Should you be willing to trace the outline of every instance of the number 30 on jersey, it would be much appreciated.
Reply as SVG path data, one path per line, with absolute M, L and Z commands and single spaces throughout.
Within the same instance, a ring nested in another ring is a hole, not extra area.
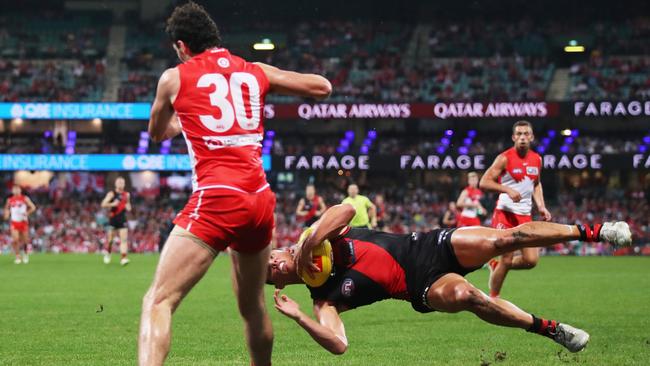
M 197 87 L 204 88 L 215 86 L 215 90 L 209 94 L 210 104 L 221 111 L 221 117 L 217 119 L 212 115 L 200 115 L 199 117 L 204 126 L 212 131 L 220 133 L 226 132 L 233 126 L 236 119 L 240 127 L 245 130 L 253 130 L 257 129 L 260 123 L 260 88 L 256 79 L 252 74 L 243 72 L 236 72 L 231 74 L 229 83 L 226 79 L 224 75 L 217 73 L 211 73 L 202 75 L 197 82 Z M 242 85 L 247 85 L 249 91 L 247 100 L 251 113 L 250 117 L 247 116 L 245 102 L 243 98 Z M 231 94 L 232 104 L 227 98 L 229 92 Z

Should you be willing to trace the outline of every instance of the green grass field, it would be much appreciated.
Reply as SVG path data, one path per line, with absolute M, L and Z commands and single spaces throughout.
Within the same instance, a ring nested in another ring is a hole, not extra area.
M 349 351 L 343 356 L 332 356 L 322 349 L 297 325 L 271 308 L 275 331 L 274 365 L 562 365 L 573 364 L 596 365 L 650 365 L 650 258 L 547 258 L 533 271 L 512 272 L 506 285 L 504 297 L 539 316 L 550 317 L 581 327 L 591 333 L 591 342 L 585 351 L 576 355 L 565 353 L 562 348 L 549 340 L 514 329 L 499 328 L 485 324 L 470 314 L 418 314 L 404 301 L 386 301 L 343 314 L 350 343 Z M 134 365 L 136 358 L 136 344 L 141 298 L 152 277 L 158 256 L 132 256 L 130 265 L 123 269 L 115 261 L 106 267 L 97 255 L 33 255 L 30 265 L 14 265 L 10 256 L 0 256 L 0 365 Z M 230 288 L 228 257 L 219 257 L 209 273 L 186 299 L 175 316 L 169 365 L 248 365 L 241 324 Z M 307 290 L 297 285 L 285 292 L 303 304 L 303 310 L 310 309 Z M 487 270 L 470 274 L 469 279 L 482 288 L 486 288 Z M 497 352 L 504 353 L 505 357 L 494 358 Z M 271 306 L 272 299 L 269 295 L 266 302 Z

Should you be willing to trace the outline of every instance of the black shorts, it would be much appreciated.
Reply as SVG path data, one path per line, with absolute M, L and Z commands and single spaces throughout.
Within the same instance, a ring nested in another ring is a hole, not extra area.
M 445 274 L 450 273 L 455 273 L 463 276 L 479 268 L 468 269 L 463 267 L 459 264 L 451 243 L 451 238 L 455 228 L 451 229 L 438 229 L 425 233 L 414 233 L 410 243 L 411 251 L 406 269 L 406 277 L 407 287 L 412 307 L 417 311 L 422 313 L 426 313 L 436 311 L 428 306 L 426 297 L 428 290 L 432 284 Z
M 117 218 L 110 218 L 109 221 L 109 227 L 113 229 L 122 229 L 127 227 L 126 225 L 126 221 L 125 219 Z

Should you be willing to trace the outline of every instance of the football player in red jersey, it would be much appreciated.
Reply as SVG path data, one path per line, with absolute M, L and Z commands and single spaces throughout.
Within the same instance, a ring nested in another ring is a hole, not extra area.
M 29 225 L 28 218 L 37 208 L 28 196 L 23 195 L 21 187 L 15 184 L 12 188 L 12 196 L 7 199 L 4 209 L 4 220 L 10 220 L 10 230 L 12 242 L 12 246 L 15 254 L 15 264 L 27 264 L 29 260 L 27 245 L 29 241 Z M 22 248 L 23 252 L 22 257 L 20 252 Z
M 245 327 L 246 339 L 252 363 L 257 366 L 270 365 L 273 339 L 272 326 L 265 307 L 263 291 L 274 223 L 275 194 L 269 188 L 262 165 L 261 152 L 265 96 L 268 92 L 322 99 L 331 93 L 331 83 L 322 76 L 285 71 L 265 64 L 247 62 L 223 48 L 218 28 L 205 10 L 191 1 L 175 8 L 165 27 L 182 64 L 165 71 L 160 77 L 149 124 L 149 134 L 157 143 L 182 133 L 186 141 L 193 172 L 193 193 L 185 207 L 174 220 L 175 225 L 163 249 L 151 287 L 144 296 L 139 341 L 139 365 L 161 365 L 168 354 L 171 338 L 171 317 L 183 298 L 207 271 L 218 252 L 230 248 L 233 286 Z
M 483 196 L 482 190 L 478 189 L 479 178 L 477 172 L 471 172 L 467 174 L 468 185 L 461 193 L 457 200 L 456 205 L 461 210 L 457 224 L 458 227 L 475 226 L 481 226 L 481 221 L 480 217 L 485 211 L 485 209 L 480 202 Z
M 465 275 L 479 268 L 492 257 L 523 248 L 545 246 L 564 240 L 605 241 L 618 245 L 629 246 L 632 242 L 629 224 L 622 222 L 587 225 L 566 225 L 544 222 L 530 222 L 511 229 L 501 230 L 482 227 L 443 229 L 405 234 L 393 234 L 362 228 L 350 228 L 350 223 L 355 214 L 354 208 L 346 203 L 329 208 L 312 227 L 313 231 L 302 243 L 287 250 L 274 250 L 268 263 L 267 282 L 276 286 L 275 301 L 277 310 L 295 321 L 322 347 L 335 354 L 342 354 L 348 349 L 348 341 L 340 313 L 387 299 L 398 299 L 410 302 L 414 310 L 423 313 L 438 311 L 452 313 L 463 311 L 471 312 L 484 321 L 495 325 L 518 328 L 550 338 L 573 352 L 583 350 L 589 339 L 589 333 L 567 324 L 535 316 L 500 298 L 489 297 L 465 279 Z M 312 249 L 324 240 L 329 240 L 332 247 L 333 269 L 325 283 L 317 287 L 307 286 L 313 300 L 313 309 L 316 320 L 303 313 L 297 303 L 278 291 L 287 285 L 304 283 L 299 274 L 302 268 L 312 272 Z
M 499 229 L 507 229 L 532 221 L 531 215 L 533 199 L 539 212 L 545 221 L 550 221 L 552 217 L 545 205 L 542 187 L 540 180 L 542 164 L 540 155 L 531 150 L 531 144 L 534 139 L 532 125 L 527 121 L 519 121 L 514 124 L 512 129 L 514 146 L 500 154 L 483 176 L 480 182 L 480 188 L 500 193 L 492 220 L 492 227 Z M 514 257 L 514 253 L 507 253 L 501 256 L 501 261 L 493 260 L 489 262 L 490 276 L 489 284 L 490 296 L 498 297 L 508 271 L 512 269 L 530 269 L 536 266 L 539 259 L 539 248 L 522 248 L 520 256 Z

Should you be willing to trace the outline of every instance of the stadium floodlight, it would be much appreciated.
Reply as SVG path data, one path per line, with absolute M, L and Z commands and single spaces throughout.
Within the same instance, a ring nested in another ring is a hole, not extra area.
M 270 39 L 266 38 L 261 41 L 262 42 L 254 43 L 253 45 L 253 49 L 259 51 L 270 51 L 275 49 L 275 47 L 274 43 L 272 43 Z
M 564 47 L 564 51 L 567 53 L 580 53 L 585 52 L 585 47 L 581 45 L 580 46 L 576 40 L 570 40 L 568 45 Z

